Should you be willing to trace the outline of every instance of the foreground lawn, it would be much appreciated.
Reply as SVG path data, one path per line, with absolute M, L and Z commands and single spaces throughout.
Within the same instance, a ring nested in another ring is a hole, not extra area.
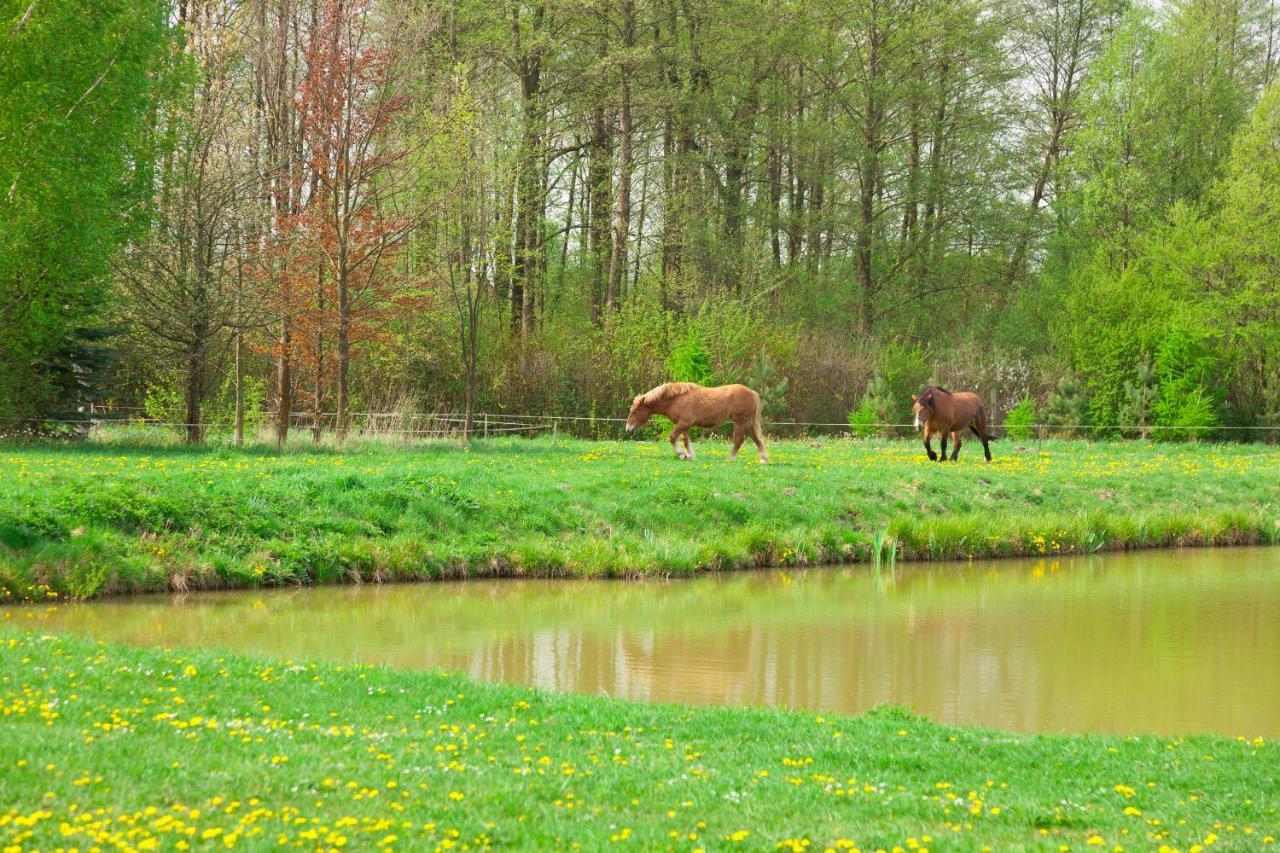
M 1025 847 L 1194 850 L 1196 845 L 1255 850 L 1280 835 L 1280 749 L 1259 739 L 1028 736 L 943 727 L 888 709 L 853 719 L 758 710 L 698 709 L 539 693 L 528 689 L 480 684 L 455 676 L 258 660 L 228 655 L 124 648 L 9 629 L 0 618 L 0 849 L 113 846 L 143 850 L 280 846 L 420 849 L 513 846 L 597 849 L 614 842 L 637 849 L 850 849 Z
M 839 440 L 774 442 L 770 466 L 758 465 L 751 453 L 728 465 L 725 442 L 701 442 L 696 462 L 678 462 L 665 442 L 600 442 L 508 439 L 476 442 L 469 451 L 455 446 L 347 452 L 56 447 L 0 448 L 0 595 L 12 598 L 289 583 L 411 579 L 503 574 L 621 576 L 870 559 L 878 543 L 909 560 L 1078 552 L 1175 544 L 1235 544 L 1280 542 L 1280 454 L 1264 446 L 1049 442 L 1040 450 L 1001 440 L 989 465 L 971 441 L 957 464 L 930 464 L 918 443 Z

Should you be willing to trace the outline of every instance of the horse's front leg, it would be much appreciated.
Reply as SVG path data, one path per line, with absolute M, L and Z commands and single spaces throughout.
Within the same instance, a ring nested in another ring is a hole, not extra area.
M 949 433 L 945 431 L 942 432 L 940 456 L 937 460 L 939 462 L 944 462 L 947 458 L 947 448 Z
M 680 446 L 680 439 L 683 428 L 678 422 L 673 428 L 669 436 L 669 440 L 678 458 L 685 459 L 684 449 Z
M 694 459 L 694 454 L 689 436 L 688 427 L 686 427 L 682 437 L 687 459 L 690 460 Z
M 937 456 L 931 445 L 931 432 L 927 424 L 924 428 L 924 446 L 930 460 L 935 461 L 937 460 Z

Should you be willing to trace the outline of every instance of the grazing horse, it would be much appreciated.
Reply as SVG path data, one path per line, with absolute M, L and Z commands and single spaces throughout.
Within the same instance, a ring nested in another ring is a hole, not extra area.
M 939 462 L 946 461 L 948 435 L 955 444 L 950 460 L 955 461 L 960 450 L 962 433 L 968 426 L 982 442 L 987 462 L 992 459 L 989 447 L 990 437 L 987 418 L 982 402 L 976 394 L 968 392 L 951 392 L 937 386 L 927 386 L 917 395 L 912 395 L 916 428 L 924 431 L 924 445 L 930 459 Z M 930 444 L 933 434 L 941 434 L 941 456 L 936 455 Z
M 694 455 L 687 431 L 693 426 L 715 428 L 729 420 L 734 422 L 733 447 L 728 459 L 735 458 L 745 438 L 750 437 L 757 447 L 760 461 L 767 464 L 768 458 L 763 435 L 761 402 L 757 392 L 741 384 L 712 387 L 705 387 L 689 382 L 665 383 L 634 398 L 626 424 L 626 431 L 630 433 L 646 424 L 652 414 L 663 414 L 675 423 L 668 438 L 680 459 L 692 459 Z M 683 438 L 683 449 L 677 442 Z

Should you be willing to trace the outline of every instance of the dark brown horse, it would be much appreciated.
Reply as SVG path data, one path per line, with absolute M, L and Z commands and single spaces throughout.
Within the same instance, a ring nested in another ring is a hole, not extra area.
M 760 461 L 767 464 L 768 458 L 764 442 L 760 397 L 754 390 L 739 384 L 705 388 L 694 383 L 678 382 L 663 384 L 635 397 L 626 424 L 626 431 L 630 433 L 646 424 L 652 414 L 663 414 L 675 423 L 668 438 L 680 459 L 692 459 L 694 455 L 687 431 L 694 426 L 716 428 L 730 419 L 734 422 L 733 447 L 728 459 L 734 459 L 746 437 L 750 437 L 757 447 Z M 683 449 L 677 442 L 683 438 Z
M 968 392 L 951 392 L 937 386 L 927 386 L 917 395 L 912 395 L 916 428 L 924 431 L 924 445 L 930 459 L 936 461 L 946 461 L 948 435 L 955 444 L 950 460 L 955 461 L 959 453 L 963 431 L 969 427 L 982 442 L 987 462 L 992 459 L 989 447 L 990 436 L 987 417 L 982 402 L 976 394 Z M 941 434 L 941 457 L 933 451 L 930 441 L 934 434 Z

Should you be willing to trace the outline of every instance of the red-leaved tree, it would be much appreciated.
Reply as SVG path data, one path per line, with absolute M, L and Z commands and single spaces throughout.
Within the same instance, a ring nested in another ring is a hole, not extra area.
M 313 401 L 318 414 L 329 376 L 336 384 L 336 434 L 344 442 L 349 426 L 349 370 L 360 343 L 373 337 L 402 292 L 392 261 L 408 231 L 409 221 L 392 210 L 405 151 L 390 144 L 392 124 L 405 105 L 391 81 L 392 58 L 388 50 L 375 44 L 370 0 L 322 0 L 304 46 L 305 75 L 298 93 L 301 135 L 307 160 L 307 189 L 301 209 L 291 222 L 305 258 L 292 267 L 302 272 L 295 291 L 307 294 L 306 305 L 294 316 L 300 339 L 299 357 L 310 368 L 314 381 Z M 332 352 L 324 345 L 332 334 Z

